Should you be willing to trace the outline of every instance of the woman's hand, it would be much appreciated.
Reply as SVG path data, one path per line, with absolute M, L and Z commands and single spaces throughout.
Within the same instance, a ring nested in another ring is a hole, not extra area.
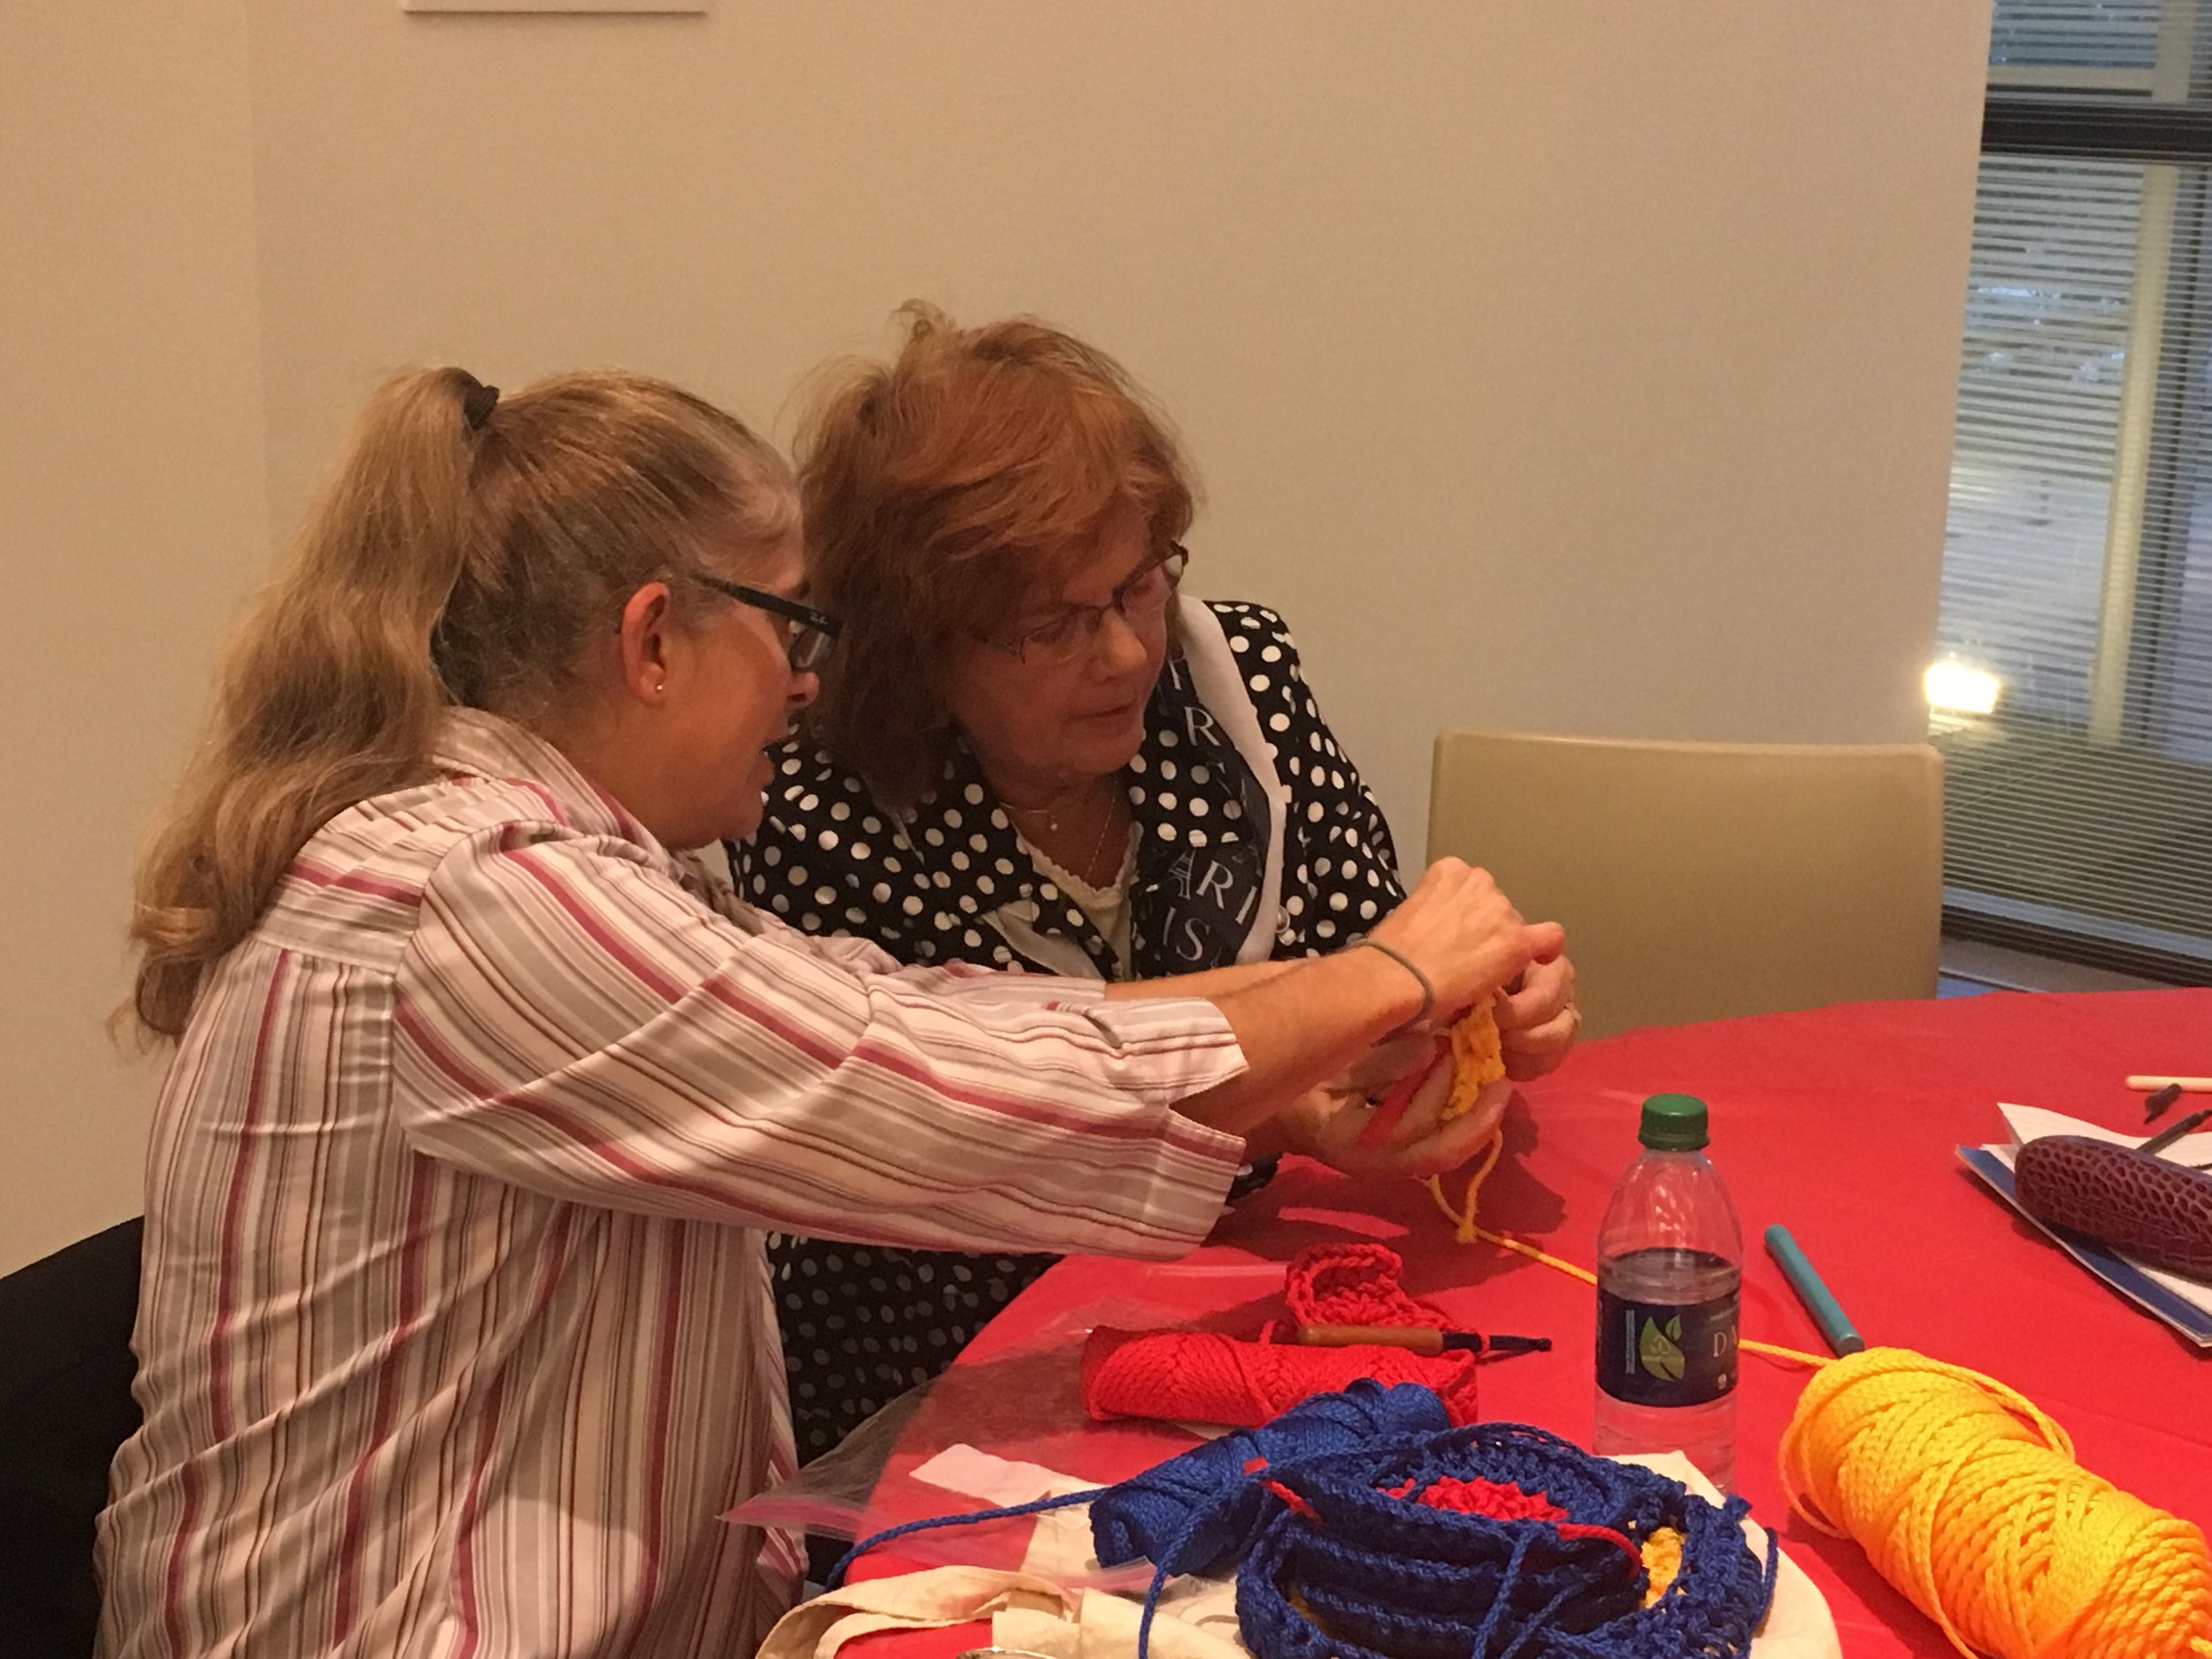
M 1582 1021 L 1575 998 L 1576 973 L 1564 954 L 1532 964 L 1523 973 L 1520 983 L 1500 999 L 1494 1010 L 1508 1076 L 1518 1081 L 1546 1076 L 1562 1063 L 1576 1040 Z
M 1375 1044 L 1356 1062 L 1322 1087 L 1324 1091 L 1359 1101 L 1379 1101 L 1397 1084 L 1418 1072 L 1425 1072 L 1438 1056 L 1438 1037 L 1424 1029 L 1390 1037 Z
M 1294 1152 L 1315 1158 L 1348 1175 L 1425 1178 L 1454 1170 L 1480 1154 L 1495 1133 L 1511 1092 L 1502 1085 L 1484 1090 L 1475 1110 L 1451 1122 L 1440 1122 L 1440 1113 L 1449 1100 L 1454 1076 L 1448 1046 L 1431 1043 L 1439 1058 L 1417 1089 L 1403 1115 L 1382 1134 L 1371 1132 L 1379 1113 L 1361 1094 L 1337 1087 L 1318 1088 L 1299 1098 L 1253 1138 L 1255 1150 Z
M 1426 1023 L 1441 1027 L 1536 964 L 1549 963 L 1563 952 L 1564 933 L 1555 923 L 1526 924 L 1488 873 L 1451 857 L 1432 864 L 1413 891 L 1369 936 L 1409 958 L 1429 978 L 1436 997 Z
M 1555 923 L 1525 924 L 1486 872 L 1448 858 L 1432 866 L 1411 895 L 1370 936 L 1415 966 L 1412 973 L 1385 951 L 1348 948 L 1324 957 L 1283 964 L 1269 978 L 1239 969 L 1211 995 L 1247 1059 L 1242 1074 L 1176 1102 L 1180 1114 L 1226 1133 L 1249 1138 L 1264 1131 L 1285 1099 L 1296 1099 L 1363 1064 L 1379 1042 L 1412 1029 L 1440 1030 L 1535 963 L 1550 962 L 1563 950 L 1564 933 Z M 1455 1125 L 1419 1157 L 1448 1168 L 1481 1141 Z M 1107 995 L 1142 995 L 1145 989 L 1116 987 Z M 1148 994 L 1171 993 L 1179 981 L 1164 980 Z M 1425 999 L 1416 974 L 1432 991 Z

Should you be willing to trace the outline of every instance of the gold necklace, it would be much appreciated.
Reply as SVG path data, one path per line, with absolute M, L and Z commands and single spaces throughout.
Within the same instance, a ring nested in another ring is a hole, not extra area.
M 1074 869 L 1087 883 L 1098 866 L 1110 833 L 1117 815 L 1116 807 L 1120 793 L 1118 783 L 1113 792 L 1107 796 L 1098 835 L 1086 862 Z M 1057 836 L 1060 826 L 1056 812 L 1047 807 L 1010 808 L 1010 811 L 1017 818 L 1041 813 L 1044 817 L 1048 834 Z

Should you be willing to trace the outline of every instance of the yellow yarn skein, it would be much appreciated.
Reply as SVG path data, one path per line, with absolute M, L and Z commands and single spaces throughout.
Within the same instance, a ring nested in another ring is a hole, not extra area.
M 1794 1509 L 1815 1526 L 1859 1541 L 1881 1575 L 1939 1624 L 1962 1654 L 1988 1653 L 2013 1659 L 2212 1659 L 2212 1556 L 2198 1527 L 2142 1502 L 2075 1463 L 2066 1432 L 2029 1400 L 1991 1378 L 1901 1348 L 1872 1348 L 1824 1365 L 1806 1385 L 1779 1449 L 1780 1477 Z

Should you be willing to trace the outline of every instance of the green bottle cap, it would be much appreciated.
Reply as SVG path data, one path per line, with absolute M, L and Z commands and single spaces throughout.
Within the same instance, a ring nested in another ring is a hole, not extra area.
M 1686 1094 L 1671 1093 L 1649 1095 L 1642 1103 L 1639 1138 L 1645 1148 L 1671 1150 L 1696 1150 L 1709 1145 L 1707 1105 L 1701 1099 Z

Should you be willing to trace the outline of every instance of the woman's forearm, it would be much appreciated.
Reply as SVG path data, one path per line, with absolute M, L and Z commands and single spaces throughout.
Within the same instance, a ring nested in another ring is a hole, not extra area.
M 1378 949 L 1350 949 L 1328 957 L 1267 965 L 1279 971 L 1209 995 L 1230 1024 L 1248 1064 L 1244 1073 L 1178 1103 L 1180 1114 L 1231 1133 L 1246 1134 L 1310 1088 L 1344 1071 L 1383 1038 L 1419 1013 L 1425 1000 L 1422 986 L 1404 967 Z
M 1110 985 L 1104 992 L 1105 1000 L 1133 1000 L 1154 998 L 1195 997 L 1218 1001 L 1223 996 L 1248 990 L 1308 965 L 1304 959 L 1287 961 L 1268 961 L 1225 967 L 1164 978 L 1125 981 Z

